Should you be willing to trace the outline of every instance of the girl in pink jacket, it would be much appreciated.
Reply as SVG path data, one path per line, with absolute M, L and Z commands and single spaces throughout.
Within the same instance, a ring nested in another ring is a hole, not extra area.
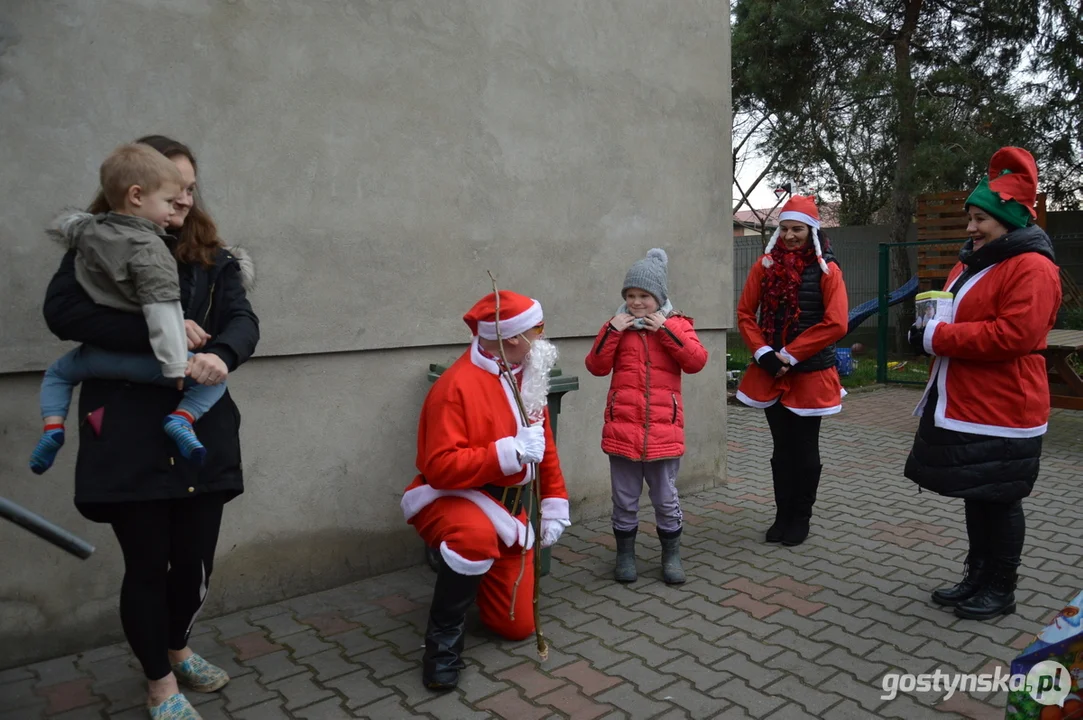
M 638 526 L 639 500 L 644 480 L 648 485 L 662 549 L 663 580 L 670 585 L 686 581 L 679 554 L 682 518 L 676 482 L 681 457 L 684 453 L 684 412 L 681 390 L 681 372 L 698 373 L 707 363 L 707 352 L 694 332 L 692 319 L 672 309 L 667 290 L 667 255 L 662 249 L 654 248 L 628 270 L 621 293 L 625 301 L 616 314 L 601 328 L 585 362 L 587 370 L 595 376 L 613 375 L 605 409 L 602 449 L 610 458 L 613 507 L 612 520 L 617 546 L 615 580 L 626 583 L 636 581 L 635 542 Z

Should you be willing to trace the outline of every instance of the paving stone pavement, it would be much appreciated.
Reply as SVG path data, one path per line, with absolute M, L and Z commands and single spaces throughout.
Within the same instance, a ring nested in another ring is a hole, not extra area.
M 506 642 L 486 634 L 473 614 L 461 688 L 438 696 L 420 686 L 421 641 L 434 576 L 423 566 L 199 623 L 191 646 L 229 671 L 233 680 L 219 694 L 190 696 L 206 720 L 333 720 L 341 718 L 673 719 L 680 718 L 1002 718 L 1004 694 L 967 695 L 913 694 L 882 700 L 881 679 L 886 672 L 988 672 L 1008 662 L 1083 584 L 1083 520 L 1075 509 L 1083 504 L 1083 413 L 1055 412 L 1046 442 L 1041 480 L 1026 506 L 1028 533 L 1016 614 L 988 624 L 962 620 L 928 602 L 929 591 L 956 578 L 966 548 L 961 502 L 919 492 L 900 473 L 917 422 L 909 414 L 919 396 L 911 389 L 893 388 L 851 394 L 842 415 L 824 421 L 822 439 L 825 469 L 810 540 L 797 549 L 764 545 L 761 536 L 773 515 L 768 464 L 770 437 L 761 413 L 732 405 L 728 424 L 729 480 L 723 487 L 684 497 L 686 585 L 672 588 L 660 582 L 659 549 L 649 511 L 643 511 L 638 583 L 625 587 L 610 581 L 613 546 L 606 517 L 569 528 L 555 552 L 552 573 L 543 580 L 543 626 L 552 646 L 548 661 L 538 664 L 534 641 Z M 0 720 L 144 719 L 142 682 L 126 645 L 119 644 L 0 673 Z

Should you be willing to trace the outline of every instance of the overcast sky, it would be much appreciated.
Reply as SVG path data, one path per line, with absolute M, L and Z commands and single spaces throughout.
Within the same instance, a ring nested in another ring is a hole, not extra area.
M 774 188 L 768 175 L 756 188 L 751 194 L 750 201 L 756 209 L 772 208 L 777 201 L 773 193 Z M 756 157 L 747 159 L 737 175 L 737 179 L 746 190 L 764 168 L 764 162 L 762 158 Z M 740 194 L 735 185 L 733 189 L 734 205 L 740 200 Z M 741 210 L 748 210 L 748 206 L 742 206 Z

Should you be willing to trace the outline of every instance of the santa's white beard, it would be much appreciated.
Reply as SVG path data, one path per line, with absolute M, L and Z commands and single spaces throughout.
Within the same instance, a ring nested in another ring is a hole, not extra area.
M 547 340 L 540 338 L 533 341 L 529 352 L 524 362 L 523 376 L 520 391 L 521 396 L 531 422 L 542 421 L 547 403 L 547 398 L 550 386 L 550 373 L 560 355 L 555 345 Z

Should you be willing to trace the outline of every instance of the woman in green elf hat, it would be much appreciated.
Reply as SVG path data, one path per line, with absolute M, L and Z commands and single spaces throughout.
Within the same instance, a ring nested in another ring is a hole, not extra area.
M 987 174 L 966 201 L 968 239 L 943 289 L 954 294 L 952 322 L 932 320 L 924 328 L 912 327 L 909 340 L 915 352 L 934 356 L 929 383 L 915 413 L 921 418 L 904 474 L 921 487 L 949 497 L 963 498 L 969 546 L 963 577 L 957 585 L 935 591 L 931 597 L 938 605 L 954 607 L 957 617 L 983 620 L 1014 612 L 1016 579 L 1025 537 L 1025 522 L 1021 500 L 1030 494 L 1038 474 L 1040 456 L 1050 408 L 1046 363 L 1041 354 L 1061 301 L 1059 273 L 1048 236 L 1034 222 L 1038 176 L 1034 158 L 1025 149 L 1009 147 L 994 153 Z

